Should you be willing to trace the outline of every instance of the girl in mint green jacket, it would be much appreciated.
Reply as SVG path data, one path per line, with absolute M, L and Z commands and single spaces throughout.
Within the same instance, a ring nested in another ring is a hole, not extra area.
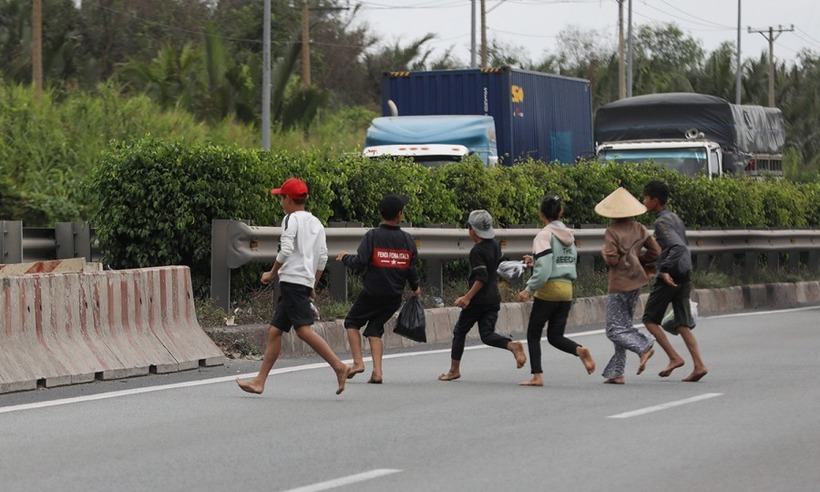
M 556 196 L 548 196 L 541 202 L 540 215 L 545 226 L 536 236 L 533 242 L 533 255 L 524 257 L 525 263 L 533 268 L 533 273 L 526 286 L 518 295 L 518 301 L 524 302 L 533 297 L 533 305 L 527 329 L 527 336 L 532 378 L 521 383 L 522 386 L 543 386 L 543 371 L 541 363 L 541 347 L 540 342 L 545 325 L 547 325 L 547 338 L 549 343 L 560 350 L 577 356 L 581 359 L 588 373 L 592 374 L 595 369 L 595 363 L 588 349 L 564 336 L 567 321 L 573 298 L 572 284 L 577 278 L 576 264 L 577 260 L 577 251 L 573 232 L 560 220 L 563 214 L 562 200 Z

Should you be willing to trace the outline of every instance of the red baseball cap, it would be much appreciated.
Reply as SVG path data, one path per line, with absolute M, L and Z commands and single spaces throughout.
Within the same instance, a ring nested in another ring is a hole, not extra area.
M 290 178 L 284 182 L 280 188 L 271 189 L 271 193 L 275 195 L 285 195 L 295 199 L 304 199 L 308 194 L 308 187 L 304 182 L 297 178 Z

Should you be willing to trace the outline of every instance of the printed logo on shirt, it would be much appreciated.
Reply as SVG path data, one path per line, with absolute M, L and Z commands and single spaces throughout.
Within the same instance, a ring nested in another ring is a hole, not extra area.
M 412 255 L 409 250 L 403 250 L 380 248 L 374 248 L 371 260 L 371 264 L 377 267 L 386 268 L 390 268 L 405 269 L 410 267 L 410 262 Z
M 556 264 L 572 264 L 576 263 L 576 257 L 572 253 L 572 248 L 566 246 L 562 248 L 562 255 L 558 255 L 556 258 Z

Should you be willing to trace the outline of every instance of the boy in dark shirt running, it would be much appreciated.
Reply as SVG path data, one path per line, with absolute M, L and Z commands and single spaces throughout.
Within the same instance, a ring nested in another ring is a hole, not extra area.
M 496 333 L 495 328 L 500 308 L 501 298 L 497 283 L 497 270 L 501 257 L 500 244 L 494 238 L 493 219 L 486 210 L 475 210 L 470 213 L 468 220 L 469 236 L 475 243 L 469 254 L 470 268 L 469 282 L 471 287 L 466 294 L 455 300 L 455 305 L 463 309 L 454 328 L 451 352 L 451 366 L 449 372 L 441 374 L 438 379 L 442 381 L 451 381 L 460 378 L 460 363 L 464 350 L 466 337 L 474 324 L 478 323 L 481 341 L 487 345 L 508 350 L 513 353 L 518 368 L 523 367 L 526 362 L 526 356 L 521 343 Z
M 378 207 L 383 220 L 379 227 L 369 230 L 361 241 L 356 254 L 339 253 L 336 259 L 351 269 L 364 269 L 364 288 L 349 311 L 344 322 L 354 362 L 348 375 L 348 379 L 364 371 L 360 329 L 367 324 L 364 334 L 370 345 L 373 364 L 373 370 L 368 383 L 379 384 L 383 382 L 382 362 L 384 325 L 400 307 L 405 284 L 409 284 L 413 295 L 418 295 L 420 291 L 417 264 L 417 249 L 414 240 L 410 234 L 400 229 L 399 225 L 403 219 L 403 210 L 408 202 L 408 196 L 389 194 L 380 201 Z
M 697 341 L 692 332 L 695 324 L 690 305 L 692 262 L 684 223 L 676 214 L 667 209 L 670 188 L 662 181 L 652 181 L 645 186 L 643 193 L 643 202 L 646 208 L 655 215 L 655 237 L 661 249 L 660 257 L 657 263 L 657 275 L 651 288 L 642 319 L 643 323 L 669 357 L 669 362 L 666 368 L 659 372 L 660 377 L 669 377 L 673 370 L 684 365 L 684 360 L 673 347 L 660 325 L 667 307 L 671 302 L 674 313 L 675 325 L 692 357 L 694 366 L 692 373 L 681 381 L 688 382 L 697 382 L 707 374 L 708 370 L 701 356 Z

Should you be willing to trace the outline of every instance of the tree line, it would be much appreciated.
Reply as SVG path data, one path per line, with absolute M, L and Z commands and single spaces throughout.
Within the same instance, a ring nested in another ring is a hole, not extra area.
M 263 2 L 254 0 L 43 0 L 43 72 L 46 86 L 57 99 L 74 91 L 98 92 L 100 85 L 115 86 L 123 97 L 145 93 L 164 109 L 185 109 L 201 122 L 215 125 L 227 119 L 257 127 L 261 119 L 263 38 Z M 276 130 L 312 131 L 318 118 L 355 108 L 379 111 L 381 74 L 386 71 L 465 68 L 468 64 L 448 51 L 435 56 L 431 44 L 437 33 L 406 41 L 384 41 L 366 24 L 358 22 L 362 15 L 360 6 L 337 0 L 315 0 L 310 11 L 310 47 L 302 46 L 301 2 L 271 0 L 272 113 Z M 674 24 L 641 25 L 635 30 L 633 95 L 677 91 L 701 92 L 735 100 L 735 45 L 729 41 L 710 53 Z M 570 27 L 559 35 L 554 52 L 544 53 L 539 61 L 522 58 L 517 47 L 491 41 L 488 52 L 490 66 L 508 66 L 589 79 L 592 84 L 594 109 L 618 98 L 618 60 L 616 46 L 599 33 Z M 776 105 L 783 111 L 787 126 L 787 146 L 805 169 L 820 169 L 820 55 L 804 50 L 793 61 L 776 63 Z M 31 0 L 0 0 L 0 75 L 8 83 L 31 84 Z M 766 105 L 768 101 L 768 64 L 765 52 L 742 61 L 742 103 Z M 309 48 L 311 67 L 311 87 L 302 85 L 301 53 Z

